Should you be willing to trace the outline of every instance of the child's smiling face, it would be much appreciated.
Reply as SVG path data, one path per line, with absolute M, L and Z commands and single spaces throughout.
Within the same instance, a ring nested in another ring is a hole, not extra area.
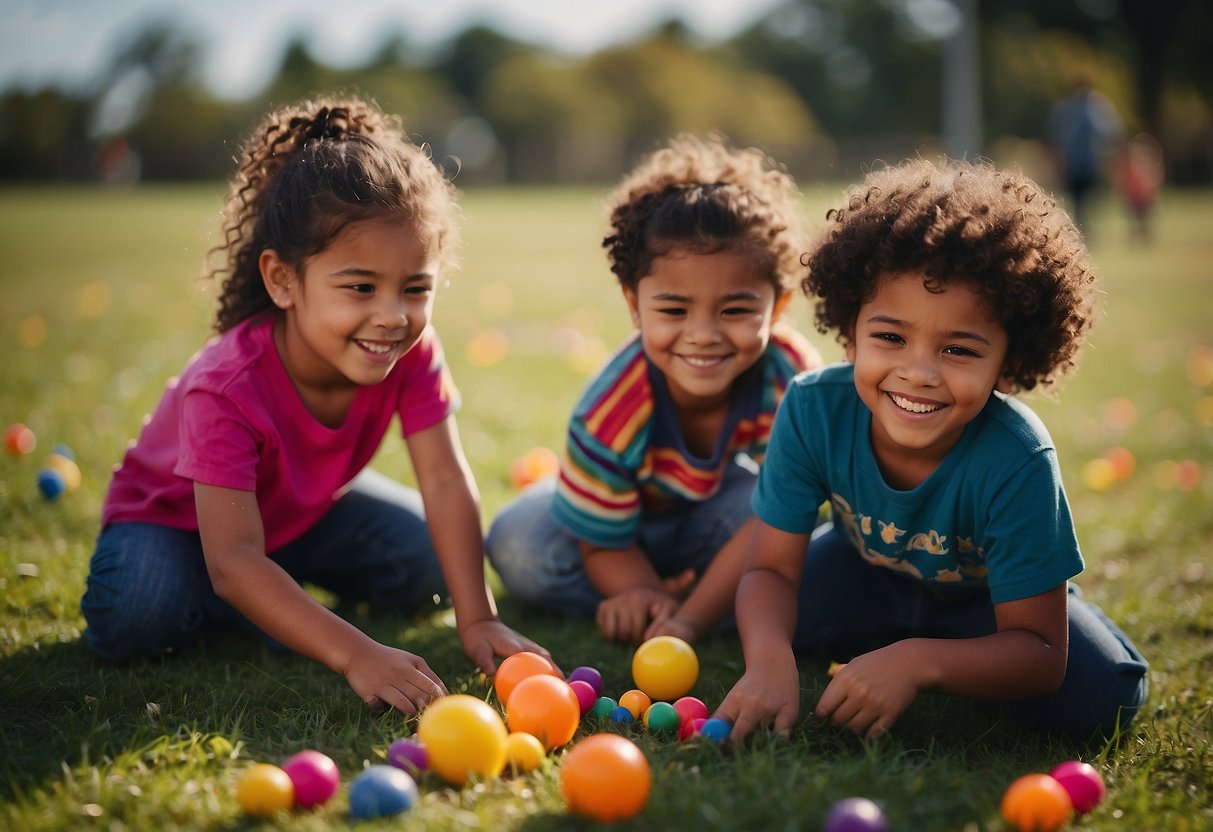
M 963 280 L 952 280 L 933 293 L 924 286 L 924 276 L 914 272 L 881 276 L 874 296 L 862 305 L 846 348 L 847 359 L 854 364 L 856 391 L 872 413 L 871 443 L 888 483 L 899 488 L 912 488 L 928 476 L 960 438 L 966 425 L 981 411 L 996 388 L 1005 392 L 1011 387 L 1003 376 L 1008 347 L 1007 332 L 991 315 L 972 286 Z
M 666 377 L 674 403 L 681 408 L 705 409 L 727 404 L 733 381 L 758 361 L 769 342 L 771 323 L 787 296 L 779 297 L 767 271 L 752 253 L 733 249 L 701 254 L 678 249 L 654 259 L 649 273 L 639 280 L 634 289 L 623 289 L 647 356 Z

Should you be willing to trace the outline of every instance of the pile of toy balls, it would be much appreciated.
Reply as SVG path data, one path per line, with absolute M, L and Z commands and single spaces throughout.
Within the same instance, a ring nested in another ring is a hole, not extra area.
M 78 488 L 81 482 L 81 472 L 75 461 L 74 453 L 66 445 L 58 444 L 47 458 L 42 468 L 37 472 L 35 481 L 40 492 L 48 500 L 55 500 L 65 492 Z M 14 457 L 27 456 L 33 452 L 37 445 L 37 438 L 33 431 L 22 423 L 15 423 L 8 426 L 5 433 L 5 450 Z
M 1035 773 L 1023 775 L 1010 784 L 1002 799 L 1000 808 L 1004 821 L 1022 832 L 1052 832 L 1063 827 L 1073 816 L 1087 814 L 1101 802 L 1106 792 L 1102 778 L 1094 767 L 1081 761 L 1066 761 L 1053 768 L 1050 774 Z
M 326 804 L 338 791 L 341 780 L 337 766 L 331 758 L 317 751 L 306 750 L 289 757 L 281 766 L 265 763 L 254 764 L 245 772 L 237 784 L 236 799 L 247 814 L 269 816 L 298 807 L 309 809 Z M 349 812 L 352 817 L 366 819 L 393 815 L 411 808 L 420 798 L 415 780 L 400 768 L 380 764 L 368 766 L 352 779 L 348 792 Z

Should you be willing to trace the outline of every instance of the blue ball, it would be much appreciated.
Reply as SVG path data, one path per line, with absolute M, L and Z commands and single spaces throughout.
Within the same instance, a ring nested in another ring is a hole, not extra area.
M 39 471 L 36 478 L 37 486 L 45 498 L 49 500 L 55 500 L 66 490 L 66 483 L 62 475 L 54 469 L 46 468 Z
M 837 801 L 829 811 L 822 827 L 823 832 L 887 832 L 888 827 L 885 817 L 877 804 L 867 798 L 859 797 L 852 797 Z
M 626 706 L 616 706 L 610 713 L 610 718 L 612 722 L 623 724 L 630 724 L 634 718 L 632 713 Z
M 727 720 L 716 718 L 710 718 L 705 721 L 700 728 L 699 735 L 714 743 L 717 743 L 727 739 L 730 734 L 732 726 Z
M 350 815 L 356 818 L 367 819 L 397 814 L 411 808 L 419 799 L 419 792 L 415 781 L 404 771 L 389 765 L 378 764 L 367 767 L 351 781 L 348 795 Z

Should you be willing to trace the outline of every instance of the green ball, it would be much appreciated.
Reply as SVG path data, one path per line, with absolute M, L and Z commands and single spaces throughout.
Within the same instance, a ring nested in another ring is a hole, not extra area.
M 680 720 L 677 712 L 673 705 L 667 702 L 654 702 L 645 712 L 643 718 L 645 727 L 651 732 L 669 731 L 673 732 L 678 729 Z
M 602 696 L 597 699 L 590 712 L 592 716 L 602 719 L 608 718 L 615 707 L 617 703 L 611 698 L 607 696 Z

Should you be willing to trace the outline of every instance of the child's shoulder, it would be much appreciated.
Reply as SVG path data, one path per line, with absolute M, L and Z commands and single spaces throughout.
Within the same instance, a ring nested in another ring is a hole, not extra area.
M 639 336 L 635 334 L 616 351 L 588 384 L 574 410 L 572 422 L 610 445 L 630 442 L 639 426 L 646 421 L 653 408 L 653 396 L 647 363 Z
M 250 319 L 210 339 L 189 361 L 181 374 L 180 383 L 191 389 L 196 388 L 208 389 L 221 392 L 232 385 L 247 379 L 252 367 L 259 363 L 266 350 L 273 348 L 271 321 L 267 320 L 254 320 Z
M 1054 447 L 1051 436 L 1042 420 L 1028 405 L 1017 398 L 994 392 L 983 411 L 986 422 L 991 428 L 983 431 L 987 441 L 1003 441 L 1021 448 L 1030 454 Z

